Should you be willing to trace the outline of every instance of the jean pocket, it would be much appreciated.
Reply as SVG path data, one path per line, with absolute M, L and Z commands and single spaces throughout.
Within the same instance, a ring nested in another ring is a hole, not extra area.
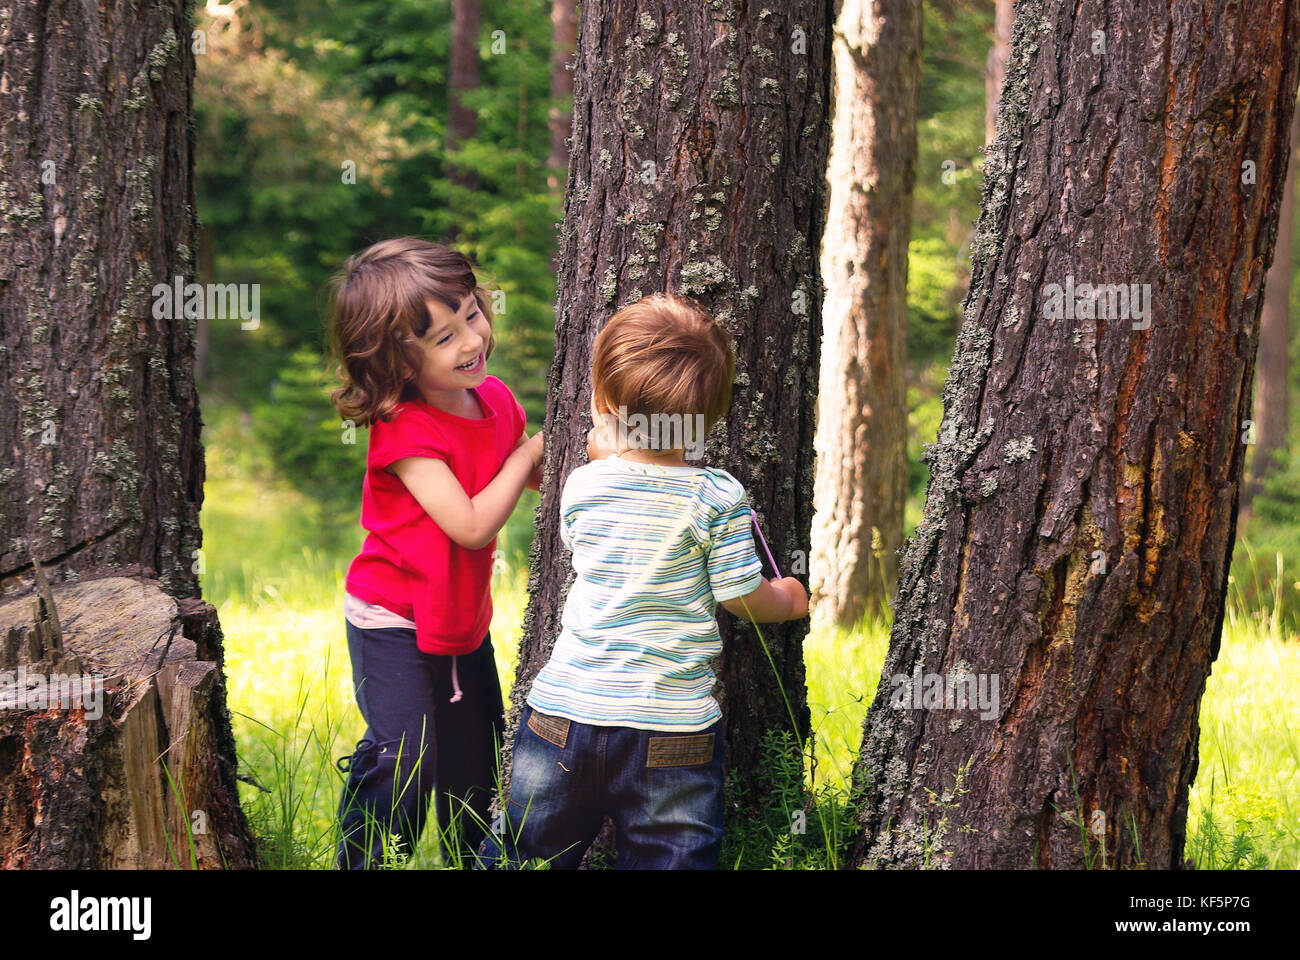
M 552 716 L 530 709 L 527 725 L 529 729 L 543 739 L 558 747 L 562 748 L 566 746 L 571 722 L 568 718 Z
M 648 738 L 646 768 L 656 768 L 703 765 L 713 762 L 716 733 L 659 737 Z
M 531 736 L 520 730 L 516 737 L 512 759 L 511 781 L 507 804 L 512 822 L 518 823 L 521 814 L 538 814 L 549 806 L 552 797 L 561 785 L 556 781 L 568 771 L 559 761 L 564 744 L 555 742 L 551 737 L 556 735 L 552 728 L 541 725 L 551 736 L 539 732 L 533 720 L 537 715 L 531 711 L 527 723 Z M 567 719 L 560 739 L 567 742 Z M 563 718 L 545 717 L 546 720 L 557 721 Z

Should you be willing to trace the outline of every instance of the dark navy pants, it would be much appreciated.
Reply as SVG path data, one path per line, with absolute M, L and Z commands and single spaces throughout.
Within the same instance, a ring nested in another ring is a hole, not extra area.
M 349 774 L 339 806 L 341 837 L 336 864 L 341 870 L 380 867 L 388 835 L 397 837 L 397 852 L 410 855 L 424 830 L 430 793 L 437 792 L 436 808 L 444 862 L 468 866 L 489 822 L 488 805 L 496 783 L 499 746 L 504 733 L 503 704 L 489 632 L 475 652 L 454 658 L 419 651 L 414 630 L 399 628 L 363 629 L 346 622 L 356 700 L 368 727 L 352 756 L 339 759 L 338 768 Z M 453 703 L 453 658 L 462 698 Z

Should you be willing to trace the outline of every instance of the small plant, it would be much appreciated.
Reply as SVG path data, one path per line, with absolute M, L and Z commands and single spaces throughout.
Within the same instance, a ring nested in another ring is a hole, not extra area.
M 380 868 L 389 870 L 402 869 L 409 863 L 410 855 L 398 834 L 388 832 L 383 844 L 383 854 Z
M 838 869 L 844 862 L 855 819 L 855 808 L 845 791 L 829 783 L 810 791 L 805 770 L 805 756 L 798 748 L 790 730 L 768 730 L 761 743 L 761 777 L 756 788 L 757 803 L 753 802 L 734 771 L 729 772 L 724 804 L 732 813 L 724 839 L 720 862 L 736 869 Z
M 1106 869 L 1106 854 L 1104 836 L 1099 846 L 1095 848 L 1089 838 L 1089 822 L 1084 813 L 1082 800 L 1068 744 L 1067 745 L 1067 763 L 1069 768 L 1072 794 L 1074 801 L 1074 809 L 1070 811 L 1062 809 L 1053 804 L 1055 811 L 1068 823 L 1074 826 L 1079 830 L 1084 869 L 1089 870 L 1097 869 L 1099 861 L 1101 869 Z
M 1068 823 L 1076 827 L 1080 833 L 1080 847 L 1083 855 L 1084 869 L 1110 869 L 1116 863 L 1120 862 L 1123 845 L 1123 824 L 1127 824 L 1129 838 L 1133 845 L 1133 859 L 1126 864 L 1128 869 L 1145 869 L 1146 864 L 1141 855 L 1140 835 L 1136 817 L 1132 809 L 1121 809 L 1119 816 L 1119 833 L 1115 855 L 1109 859 L 1106 843 L 1105 813 L 1099 809 L 1094 809 L 1090 816 L 1085 814 L 1072 759 L 1067 745 L 1067 761 L 1069 765 L 1074 808 L 1071 812 L 1052 805 L 1057 813 Z M 1039 852 L 1035 845 L 1034 864 L 1036 868 Z
M 166 761 L 160 758 L 163 772 L 183 821 L 188 825 L 189 821 L 187 814 L 189 808 L 184 783 L 172 777 Z M 188 869 L 198 869 L 197 852 L 192 830 L 186 829 L 186 836 L 188 847 Z M 174 849 L 169 831 L 164 830 L 164 837 L 167 844 L 169 857 L 174 868 L 181 868 L 183 864 L 179 852 Z
M 1226 789 L 1225 807 L 1230 826 L 1221 825 L 1214 813 L 1216 783 L 1212 777 L 1209 803 L 1201 809 L 1197 824 L 1188 836 L 1187 853 L 1193 867 L 1202 870 L 1257 870 L 1269 868 L 1269 859 L 1260 847 L 1275 845 L 1279 831 L 1266 825 L 1280 815 L 1281 809 L 1277 801 L 1256 791 L 1244 789 L 1231 784 Z
M 1202 810 L 1197 828 L 1193 831 L 1188 843 L 1188 854 L 1194 868 L 1204 870 L 1260 870 L 1268 868 L 1268 857 L 1259 850 L 1257 838 L 1251 824 L 1237 822 L 1230 832 L 1223 829 L 1215 820 L 1208 810 Z

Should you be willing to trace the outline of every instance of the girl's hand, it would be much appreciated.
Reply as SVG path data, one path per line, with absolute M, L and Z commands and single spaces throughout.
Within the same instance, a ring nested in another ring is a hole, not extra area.
M 531 445 L 525 451 L 525 455 L 529 457 L 532 464 L 532 470 L 524 485 L 528 489 L 538 491 L 544 478 L 540 452 L 535 455 Z M 541 431 L 532 439 L 527 438 L 526 430 L 521 433 L 512 454 L 527 445 L 544 443 L 543 435 Z
M 544 449 L 544 433 L 540 430 L 536 435 L 520 444 L 532 459 L 534 469 L 541 467 L 543 459 Z

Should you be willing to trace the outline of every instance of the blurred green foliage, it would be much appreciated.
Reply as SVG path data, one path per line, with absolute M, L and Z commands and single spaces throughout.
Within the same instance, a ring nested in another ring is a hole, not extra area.
M 554 104 L 550 95 L 550 4 L 541 0 L 482 0 L 477 43 L 480 85 L 462 96 L 477 116 L 477 135 L 449 151 L 446 145 L 451 24 L 449 0 L 253 0 L 226 20 L 199 9 L 196 25 L 206 30 L 207 51 L 199 56 L 195 94 L 201 281 L 260 283 L 262 326 L 244 331 L 238 321 L 212 320 L 201 383 L 205 411 L 230 406 L 249 423 L 248 434 L 288 483 L 320 505 L 316 526 L 324 543 L 356 531 L 366 434 L 358 429 L 353 445 L 327 397 L 336 384 L 324 348 L 329 281 L 347 257 L 382 238 L 412 233 L 455 246 L 474 260 L 482 283 L 495 292 L 497 350 L 488 368 L 521 398 L 534 433 L 543 419 L 554 326 L 555 278 L 552 267 L 564 187 L 548 188 L 549 111 L 555 104 L 567 116 L 571 103 Z M 929 470 L 919 458 L 922 445 L 935 440 L 942 411 L 942 387 L 969 279 L 969 244 L 979 211 L 985 124 L 984 74 L 992 30 L 993 0 L 926 0 L 914 213 L 909 254 L 907 372 L 909 483 L 906 529 L 918 523 Z M 1255 553 L 1238 548 L 1234 560 L 1235 586 L 1243 603 L 1300 617 L 1300 461 L 1290 452 L 1241 522 L 1240 532 Z M 530 511 L 517 511 L 502 538 L 519 558 L 526 557 Z M 472 190 L 448 179 L 452 163 L 474 173 Z
M 197 58 L 196 111 L 201 280 L 261 284 L 262 326 L 252 332 L 231 321 L 211 320 L 203 379 L 204 403 L 232 404 L 253 418 L 254 435 L 289 482 L 322 504 L 321 536 L 332 537 L 356 523 L 366 438 L 363 430 L 351 445 L 327 396 L 336 386 L 326 354 L 329 283 L 347 257 L 380 239 L 409 233 L 454 246 L 472 257 L 480 283 L 493 291 L 498 346 L 489 370 L 509 385 L 526 409 L 534 432 L 545 414 L 545 387 L 553 339 L 555 282 L 550 265 L 562 197 L 547 188 L 550 6 L 540 0 L 483 0 L 478 41 L 480 86 L 463 97 L 477 114 L 477 137 L 446 151 L 447 67 L 451 38 L 449 3 L 418 0 L 262 0 L 236 11 L 236 20 L 198 20 L 207 33 L 207 52 Z M 447 180 L 448 162 L 473 171 L 477 186 L 471 191 Z
M 979 212 L 984 139 L 985 105 L 984 71 L 992 36 L 992 3 L 987 0 L 925 0 L 921 88 L 918 124 L 918 149 L 908 281 L 908 358 L 917 380 L 925 366 L 950 360 L 959 318 L 959 308 L 969 281 L 969 244 Z

